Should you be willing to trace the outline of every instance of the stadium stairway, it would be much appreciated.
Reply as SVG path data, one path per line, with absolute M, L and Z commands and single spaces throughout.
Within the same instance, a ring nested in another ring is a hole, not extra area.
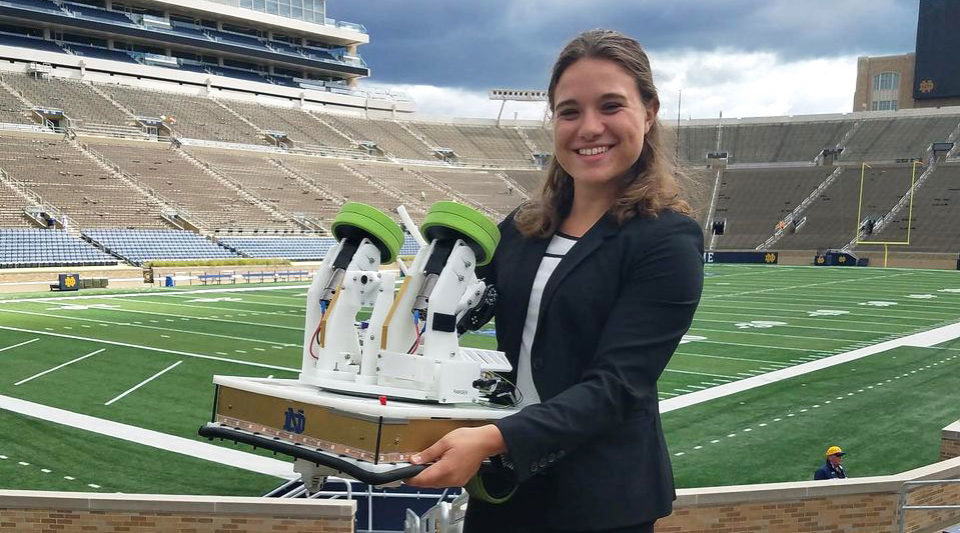
M 244 123 L 258 131 L 262 141 L 266 144 L 273 144 L 269 142 L 269 138 L 263 130 L 263 129 L 258 126 L 248 119 L 230 107 L 225 103 L 219 99 L 215 98 L 210 98 L 214 103 Z
M 536 144 L 533 143 L 533 142 L 526 133 L 523 128 L 515 128 L 515 130 L 524 143 L 530 151 L 532 155 L 541 151 Z
M 338 206 L 342 206 L 348 199 L 321 183 L 318 183 L 304 176 L 300 173 L 286 166 L 283 161 L 277 158 L 270 158 L 269 162 L 283 173 L 297 180 L 302 185 L 322 196 L 328 198 Z
M 119 166 L 75 138 L 70 138 L 67 142 L 92 162 L 108 173 L 127 185 L 156 206 L 158 213 L 178 211 L 170 203 L 130 175 L 122 171 Z M 165 216 L 160 217 L 174 229 L 188 229 Z
M 306 229 L 312 231 L 326 231 L 322 228 L 314 227 L 307 223 L 297 220 L 290 214 L 283 211 L 245 190 L 241 184 L 214 170 L 200 159 L 180 147 L 176 147 L 173 151 L 180 157 L 194 165 L 203 172 L 251 203 L 261 210 L 269 214 L 273 220 L 280 222 L 289 229 Z
M 498 221 L 500 216 L 494 211 L 460 193 L 445 183 L 426 174 L 417 169 L 407 168 L 406 170 L 418 177 L 418 178 L 432 186 L 445 192 L 459 202 L 476 208 Z
M 346 133 L 337 128 L 329 122 L 320 117 L 319 114 L 311 111 L 305 111 L 307 115 L 308 115 L 330 130 L 331 130 L 344 139 L 349 142 L 351 147 L 356 148 L 359 146 L 359 142 Z
M 774 234 L 755 249 L 759 250 L 766 250 L 771 249 L 781 238 L 793 222 L 802 220 L 805 211 L 823 192 L 823 191 L 833 183 L 843 170 L 843 167 L 837 166 L 826 178 L 783 219 L 784 226 L 775 230 Z
M 420 203 L 418 199 L 404 191 L 391 186 L 369 174 L 362 171 L 356 167 L 346 163 L 341 163 L 338 165 L 360 179 L 364 180 L 376 188 L 397 201 L 399 205 L 403 205 L 408 206 L 412 214 L 421 215 L 425 215 L 425 210 L 419 206 Z
M 26 109 L 30 109 L 36 106 L 22 94 L 9 85 L 5 82 L 2 75 L 0 75 L 0 87 L 11 95 L 19 101 Z

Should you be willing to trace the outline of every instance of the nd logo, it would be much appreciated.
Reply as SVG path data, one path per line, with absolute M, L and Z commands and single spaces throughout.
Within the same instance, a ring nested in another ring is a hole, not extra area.
M 303 410 L 298 410 L 295 412 L 291 406 L 285 413 L 285 419 L 283 429 L 296 434 L 300 434 L 304 432 L 305 428 L 305 418 Z

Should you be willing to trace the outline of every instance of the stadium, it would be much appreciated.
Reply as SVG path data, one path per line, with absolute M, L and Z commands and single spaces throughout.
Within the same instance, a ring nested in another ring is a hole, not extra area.
M 357 81 L 372 74 L 361 53 L 372 38 L 362 24 L 331 19 L 324 1 L 174 0 L 0 0 L 0 531 L 458 531 L 460 492 L 375 487 L 342 478 L 310 494 L 286 457 L 263 448 L 200 437 L 196 428 L 211 419 L 215 375 L 296 379 L 300 370 L 309 283 L 333 246 L 339 212 L 356 201 L 421 225 L 437 202 L 457 202 L 496 222 L 537 193 L 555 142 L 547 121 L 423 115 L 405 94 L 362 87 Z M 694 322 L 658 383 L 660 406 L 678 491 L 674 514 L 656 525 L 663 532 L 753 531 L 960 532 L 960 208 L 960 79 L 951 65 L 956 53 L 943 29 L 956 27 L 960 9 L 946 1 L 923 0 L 914 73 L 896 76 L 909 98 L 892 96 L 883 71 L 869 77 L 876 90 L 861 112 L 796 116 L 681 120 L 666 124 L 689 178 L 688 191 L 706 242 L 704 292 Z M 842 483 L 810 481 L 827 444 L 842 443 L 854 476 Z M 495 323 L 459 338 L 464 347 L 493 350 Z M 407 233 L 398 254 L 412 258 L 424 244 Z M 495 92 L 502 99 L 530 97 L 507 90 Z

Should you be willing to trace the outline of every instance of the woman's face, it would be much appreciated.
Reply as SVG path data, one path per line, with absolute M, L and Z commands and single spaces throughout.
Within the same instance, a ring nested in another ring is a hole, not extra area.
M 605 59 L 583 58 L 570 65 L 560 77 L 555 88 L 554 102 L 555 157 L 562 168 L 573 177 L 576 187 L 616 187 L 616 179 L 625 174 L 638 159 L 643 148 L 644 137 L 656 119 L 657 109 L 645 107 L 634 78 L 617 63 Z

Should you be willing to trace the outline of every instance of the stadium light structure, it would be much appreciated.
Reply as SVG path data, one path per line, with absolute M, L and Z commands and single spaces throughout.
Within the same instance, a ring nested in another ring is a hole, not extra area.
M 542 90 L 497 89 L 493 89 L 489 91 L 489 100 L 498 100 L 502 102 L 498 113 L 497 122 L 498 127 L 501 123 L 501 119 L 504 108 L 507 101 L 532 102 L 547 102 L 547 92 Z

